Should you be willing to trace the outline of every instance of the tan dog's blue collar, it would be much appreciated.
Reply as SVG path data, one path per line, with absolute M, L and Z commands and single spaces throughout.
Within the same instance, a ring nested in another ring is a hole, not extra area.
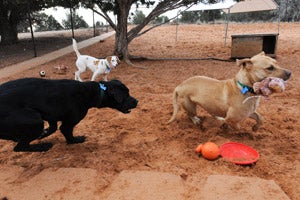
M 239 81 L 237 81 L 237 84 L 242 87 L 241 92 L 242 94 L 246 94 L 248 92 L 255 94 L 255 93 L 253 88 L 243 84 Z

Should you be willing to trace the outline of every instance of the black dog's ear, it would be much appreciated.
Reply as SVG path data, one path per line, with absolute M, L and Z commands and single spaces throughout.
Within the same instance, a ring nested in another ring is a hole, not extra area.
M 127 87 L 121 82 L 117 80 L 112 80 L 110 81 L 109 81 L 107 85 L 109 87 L 107 88 L 110 94 L 113 95 L 114 99 L 119 103 L 122 103 L 126 97 L 123 95 L 128 94 L 129 91 Z
M 124 99 L 124 96 L 123 98 L 122 93 L 115 91 L 113 93 L 115 99 L 118 103 L 122 103 Z

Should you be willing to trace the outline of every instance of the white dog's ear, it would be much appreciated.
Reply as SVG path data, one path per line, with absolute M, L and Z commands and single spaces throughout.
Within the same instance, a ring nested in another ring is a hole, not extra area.
M 251 59 L 247 58 L 246 59 L 242 59 L 242 60 L 237 59 L 236 62 L 237 66 L 240 67 L 242 65 L 243 68 L 246 68 L 250 66 L 251 64 L 252 66 L 252 62 Z
M 107 57 L 106 58 L 109 63 L 111 63 L 112 57 L 113 56 L 109 56 Z

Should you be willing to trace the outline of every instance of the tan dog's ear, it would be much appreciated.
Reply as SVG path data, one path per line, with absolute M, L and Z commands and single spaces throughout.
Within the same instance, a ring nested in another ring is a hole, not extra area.
M 239 68 L 242 64 L 243 68 L 249 67 L 247 66 L 250 66 L 251 63 L 252 65 L 252 63 L 251 59 L 247 58 L 246 59 L 242 59 L 242 60 L 237 59 L 236 62 L 236 63 Z
M 265 56 L 265 52 L 263 51 L 251 57 L 254 58 L 262 56 Z
M 121 62 L 118 56 L 116 56 L 118 64 L 119 63 Z

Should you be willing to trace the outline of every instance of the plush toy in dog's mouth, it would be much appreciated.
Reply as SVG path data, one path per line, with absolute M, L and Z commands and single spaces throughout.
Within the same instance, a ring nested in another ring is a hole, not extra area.
M 253 84 L 253 87 L 254 93 L 257 95 L 248 97 L 242 102 L 245 103 L 250 99 L 254 98 L 258 98 L 262 96 L 266 98 L 264 99 L 268 99 L 269 95 L 270 95 L 273 93 L 280 93 L 284 91 L 285 89 L 286 80 L 285 82 L 283 79 L 275 77 L 268 77 L 266 78 L 260 82 L 257 82 Z
M 269 77 L 267 78 L 266 78 L 260 82 L 258 82 L 254 83 L 253 88 L 255 93 L 262 96 L 267 97 L 273 93 L 280 93 L 284 91 L 285 90 L 285 86 L 286 82 L 283 79 L 274 77 Z

